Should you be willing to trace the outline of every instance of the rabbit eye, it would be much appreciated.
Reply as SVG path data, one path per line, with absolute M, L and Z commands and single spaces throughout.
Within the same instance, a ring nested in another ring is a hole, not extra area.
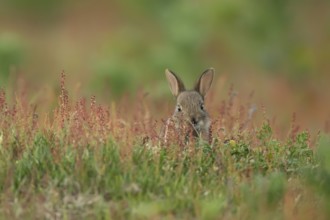
M 180 107 L 178 104 L 177 109 L 177 111 L 180 112 L 182 111 L 181 105 Z
M 201 104 L 200 108 L 202 108 L 200 109 L 204 111 L 204 104 Z

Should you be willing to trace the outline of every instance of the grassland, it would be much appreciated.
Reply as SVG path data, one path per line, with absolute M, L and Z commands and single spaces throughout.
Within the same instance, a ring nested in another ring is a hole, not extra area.
M 71 100 L 65 86 L 65 77 L 62 73 L 58 103 L 52 112 L 38 113 L 36 106 L 31 106 L 23 93 L 18 93 L 15 101 L 11 103 L 7 100 L 5 91 L 0 92 L 0 219 L 7 219 L 325 219 L 329 218 L 330 193 L 329 189 L 330 179 L 330 140 L 322 130 L 317 134 L 312 134 L 307 130 L 300 130 L 295 117 L 290 124 L 291 128 L 285 135 L 277 133 L 276 123 L 268 119 L 265 108 L 252 106 L 250 100 L 238 100 L 231 90 L 226 100 L 218 100 L 213 108 L 212 143 L 207 144 L 196 141 L 184 146 L 174 143 L 163 145 L 159 132 L 163 124 L 162 120 L 153 118 L 151 112 L 155 104 L 146 101 L 142 94 L 129 104 L 122 102 L 115 102 L 109 105 L 98 105 L 95 97 L 88 99 Z

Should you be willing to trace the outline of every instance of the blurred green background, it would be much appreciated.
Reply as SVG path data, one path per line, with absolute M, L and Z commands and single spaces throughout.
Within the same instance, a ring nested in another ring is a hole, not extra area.
M 82 94 L 94 94 L 101 99 L 107 101 L 126 94 L 134 94 L 141 87 L 157 100 L 163 96 L 171 97 L 164 76 L 164 69 L 169 68 L 178 73 L 190 86 L 203 70 L 211 66 L 216 69 L 218 82 L 222 80 L 227 87 L 232 83 L 238 91 L 244 94 L 254 90 L 259 98 L 271 109 L 280 110 L 285 105 L 290 115 L 294 110 L 306 116 L 313 115 L 329 116 L 330 106 L 324 103 L 329 102 L 330 40 L 330 0 L 268 0 L 264 1 L 224 0 L 220 1 L 206 0 L 173 0 L 161 1 L 149 0 L 75 1 L 53 0 L 1 0 L 0 5 L 0 87 L 12 87 L 18 76 L 23 76 L 31 88 L 40 91 L 44 86 L 48 92 L 58 88 L 60 72 L 64 69 L 67 74 L 67 83 L 72 91 L 80 89 Z M 223 87 L 217 90 L 220 99 L 228 93 Z

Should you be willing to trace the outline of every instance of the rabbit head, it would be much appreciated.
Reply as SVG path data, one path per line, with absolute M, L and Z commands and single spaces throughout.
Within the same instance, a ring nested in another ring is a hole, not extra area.
M 196 137 L 201 137 L 205 140 L 209 140 L 209 133 L 211 121 L 209 116 L 205 108 L 204 103 L 204 98 L 210 87 L 211 86 L 214 74 L 214 69 L 210 68 L 203 72 L 196 84 L 193 90 L 186 90 L 186 89 L 182 81 L 175 73 L 170 70 L 166 69 L 165 73 L 170 89 L 172 93 L 176 98 L 176 106 L 172 118 L 175 123 L 177 128 L 181 127 L 190 128 L 192 134 Z

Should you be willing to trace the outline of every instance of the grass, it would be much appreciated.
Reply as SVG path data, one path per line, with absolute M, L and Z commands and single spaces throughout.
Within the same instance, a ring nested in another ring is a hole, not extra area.
M 263 115 L 259 121 L 257 116 L 252 116 L 250 104 L 240 107 L 231 95 L 216 108 L 220 110 L 212 125 L 213 139 L 211 144 L 195 142 L 182 146 L 173 142 L 165 146 L 162 142 L 158 130 L 162 123 L 148 116 L 148 104 L 141 99 L 131 104 L 134 110 L 112 104 L 110 107 L 97 105 L 94 97 L 89 101 L 82 99 L 75 102 L 70 100 L 65 87 L 65 77 L 62 73 L 60 101 L 52 114 L 42 116 L 38 115 L 35 107 L 28 105 L 22 96 L 18 96 L 14 104 L 9 106 L 4 90 L 0 95 L 0 125 L 1 129 L 0 142 L 0 219 L 193 219 L 326 219 L 329 215 L 330 194 L 329 189 L 330 178 L 329 149 L 330 139 L 325 135 L 320 134 L 314 137 L 307 131 L 300 131 L 294 123 L 288 135 L 284 138 L 278 137 L 271 122 Z

